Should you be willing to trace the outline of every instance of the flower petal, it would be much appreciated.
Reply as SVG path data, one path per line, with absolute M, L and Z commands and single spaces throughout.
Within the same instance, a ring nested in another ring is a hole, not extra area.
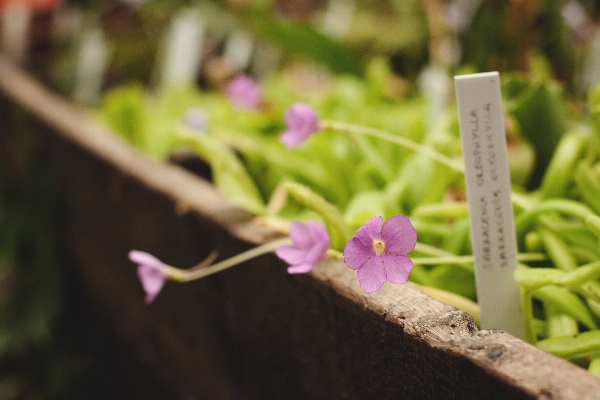
M 227 97 L 234 106 L 242 110 L 255 110 L 259 108 L 262 98 L 262 88 L 254 79 L 247 75 L 239 75 L 228 84 L 225 90 Z
M 305 258 L 307 262 L 315 264 L 324 258 L 329 247 L 329 242 L 318 242 L 313 245 L 306 253 Z
M 288 128 L 280 135 L 279 140 L 286 145 L 286 148 L 291 149 L 297 146 L 309 138 L 313 134 L 319 130 L 319 119 L 318 115 L 314 109 L 308 105 L 303 103 L 295 103 L 287 109 L 284 115 L 284 120 Z
M 134 250 L 129 251 L 129 258 L 132 262 L 143 265 L 147 265 L 157 269 L 164 270 L 164 263 L 158 259 L 154 256 L 146 252 Z
M 279 139 L 286 147 L 286 149 L 290 150 L 296 147 L 302 143 L 308 138 L 301 134 L 299 134 L 295 129 L 289 129 L 284 131 L 280 134 Z
M 402 284 L 406 283 L 411 270 L 413 266 L 413 262 L 408 257 L 401 255 L 395 255 L 385 255 L 384 266 L 387 275 L 387 279 L 391 282 L 395 283 Z
M 290 231 L 289 235 L 295 247 L 305 249 L 309 249 L 314 243 L 311 237 L 308 227 L 304 224 L 297 221 L 295 221 L 290 224 Z
M 343 252 L 345 264 L 350 268 L 355 270 L 360 268 L 370 257 L 375 256 L 375 253 L 373 252 L 371 247 L 367 248 L 362 243 L 358 238 L 354 237 L 347 242 Z
M 306 273 L 313 269 L 314 265 L 315 264 L 309 263 L 302 263 L 297 265 L 293 265 L 287 268 L 287 272 L 290 274 L 299 274 Z
M 414 249 L 417 239 L 417 235 L 415 229 L 408 218 L 404 216 L 395 216 L 388 219 L 381 233 L 381 237 L 385 244 L 386 248 L 386 253 L 389 252 L 400 255 L 405 255 Z
M 291 246 L 281 246 L 274 251 L 278 257 L 287 263 L 291 265 L 299 264 L 300 263 L 305 262 L 306 258 L 306 250 Z
M 327 248 L 330 243 L 330 238 L 328 233 L 325 227 L 321 224 L 313 220 L 309 220 L 306 225 L 310 237 L 312 241 L 312 243 L 316 243 L 320 242 L 327 243 Z
M 318 131 L 319 119 L 318 115 L 312 107 L 305 103 L 297 102 L 290 106 L 286 111 L 284 115 L 284 121 L 289 128 L 292 128 L 300 132 L 304 135 L 308 136 Z
M 151 303 L 161 291 L 164 285 L 166 279 L 164 274 L 162 270 L 146 264 L 138 265 L 137 273 L 140 280 L 143 288 L 146 294 L 146 298 L 145 299 L 146 303 Z
M 353 237 L 356 238 L 366 247 L 370 249 L 372 248 L 372 244 L 374 239 L 379 239 L 381 235 L 381 231 L 383 220 L 381 216 L 375 216 L 370 219 L 361 226 L 357 231 Z
M 191 107 L 186 113 L 183 118 L 183 122 L 186 127 L 194 131 L 199 133 L 203 133 L 207 131 L 208 117 L 205 110 L 201 107 Z
M 380 289 L 386 281 L 386 271 L 382 264 L 382 257 L 373 257 L 372 259 L 365 263 L 358 269 L 357 274 L 361 288 L 367 293 L 372 293 Z

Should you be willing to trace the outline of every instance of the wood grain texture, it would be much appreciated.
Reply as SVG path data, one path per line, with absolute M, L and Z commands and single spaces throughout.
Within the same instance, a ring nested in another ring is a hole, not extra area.
M 208 183 L 175 166 L 158 163 L 138 153 L 119 138 L 90 121 L 85 114 L 0 58 L 0 89 L 3 107 L 23 107 L 38 120 L 55 176 L 60 185 L 67 210 L 68 242 L 90 293 L 111 326 L 155 372 L 157 376 L 183 398 L 216 399 L 284 398 L 289 399 L 382 399 L 389 398 L 442 399 L 589 399 L 600 398 L 600 380 L 578 367 L 546 353 L 501 331 L 478 331 L 471 317 L 410 287 L 386 283 L 378 293 L 367 295 L 359 288 L 355 273 L 340 262 L 320 262 L 310 274 L 289 276 L 282 262 L 270 254 L 197 282 L 186 284 L 169 283 L 150 307 L 143 303 L 144 296 L 127 253 L 132 248 L 151 252 L 171 265 L 191 266 L 216 249 L 223 259 L 277 235 L 255 224 L 251 216 L 230 204 Z

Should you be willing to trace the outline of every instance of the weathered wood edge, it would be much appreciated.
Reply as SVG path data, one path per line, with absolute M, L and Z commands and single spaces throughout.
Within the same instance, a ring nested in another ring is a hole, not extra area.
M 387 284 L 377 294 L 367 295 L 359 288 L 354 272 L 338 262 L 321 262 L 306 279 L 312 279 L 384 319 L 400 326 L 402 330 L 425 342 L 433 348 L 441 349 L 451 357 L 459 358 L 478 369 L 506 381 L 521 393 L 536 398 L 562 398 L 569 399 L 596 398 L 600 397 L 600 380 L 580 368 L 542 351 L 501 331 L 477 331 L 470 317 L 409 287 Z M 0 89 L 7 96 L 63 135 L 64 139 L 105 160 L 146 186 L 179 200 L 176 206 L 180 213 L 196 213 L 214 221 L 239 238 L 250 243 L 264 242 L 276 234 L 253 223 L 251 216 L 230 204 L 208 183 L 176 167 L 155 162 L 140 154 L 121 139 L 90 121 L 83 111 L 51 92 L 4 59 L 0 57 Z

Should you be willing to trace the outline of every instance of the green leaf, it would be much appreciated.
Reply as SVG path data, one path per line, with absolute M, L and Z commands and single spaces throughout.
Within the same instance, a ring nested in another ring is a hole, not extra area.
M 145 113 L 147 125 L 143 141 L 144 150 L 151 155 L 160 159 L 166 159 L 176 146 L 179 140 L 176 135 L 175 132 L 188 110 L 194 107 L 200 107 L 203 102 L 202 96 L 198 89 L 191 87 L 177 87 L 173 88 L 166 88 L 160 92 L 156 97 L 150 99 L 146 102 Z
M 556 84 L 551 82 L 543 82 L 521 87 L 521 91 L 516 90 L 517 85 L 511 85 L 511 94 L 518 92 L 518 96 L 510 102 L 509 112 L 514 116 L 519 125 L 522 134 L 534 147 L 536 154 L 536 161 L 531 178 L 528 184 L 528 188 L 537 188 L 540 184 L 556 148 L 563 134 L 567 128 L 567 117 L 560 87 Z
M 554 286 L 543 286 L 533 291 L 532 296 L 542 301 L 552 303 L 558 309 L 564 313 L 569 315 L 576 319 L 590 329 L 598 329 L 598 328 L 589 310 L 579 297 L 566 288 Z
M 573 337 L 579 333 L 579 327 L 577 321 L 572 317 L 555 308 L 552 304 L 544 304 L 544 312 L 546 316 L 547 324 L 547 338 L 562 337 Z
M 248 211 L 257 214 L 263 214 L 265 211 L 265 204 L 256 185 L 242 163 L 238 158 L 233 151 L 220 141 L 206 135 L 198 135 L 186 132 L 180 132 L 182 139 L 194 149 L 200 157 L 207 161 L 211 166 L 214 183 L 218 188 L 231 202 Z
M 581 285 L 585 284 L 587 282 L 600 277 L 600 261 L 596 261 L 579 267 L 574 270 L 567 272 L 563 276 L 556 279 L 556 284 L 563 284 L 572 288 Z
M 111 129 L 120 134 L 135 146 L 140 147 L 143 143 L 144 131 L 146 127 L 144 114 L 145 88 L 140 84 L 136 83 L 119 87 L 108 92 L 104 96 L 101 106 L 100 113 Z
M 594 358 L 590 363 L 588 367 L 588 371 L 593 374 L 599 377 L 600 377 L 600 358 Z
M 538 342 L 537 346 L 541 349 L 548 352 L 563 358 L 570 359 L 574 359 L 588 357 L 596 357 L 600 356 L 600 331 L 594 331 L 584 332 L 574 337 L 565 337 L 544 339 Z
M 600 182 L 593 170 L 586 162 L 581 161 L 575 170 L 574 176 L 573 177 L 580 194 L 584 201 L 598 213 L 600 213 Z
M 566 197 L 566 191 L 569 185 L 572 184 L 573 174 L 587 146 L 589 146 L 587 139 L 581 135 L 573 132 L 566 135 L 561 139 L 551 159 L 542 181 L 540 189 L 542 198 L 545 199 L 549 198 Z
M 538 288 L 547 285 L 555 283 L 557 279 L 562 278 L 566 273 L 562 271 L 554 268 L 519 268 L 514 271 L 514 276 L 519 285 L 529 290 Z
M 385 220 L 387 219 L 385 195 L 383 193 L 375 191 L 369 191 L 367 192 L 359 192 L 354 196 L 348 205 L 344 214 L 344 219 L 348 225 L 354 228 L 358 228 L 369 219 L 377 215 L 382 216 Z
M 331 236 L 331 247 L 337 250 L 342 250 L 344 245 L 351 237 L 350 231 L 344 220 L 340 211 L 338 208 L 316 193 L 312 191 L 309 187 L 293 182 L 286 182 L 283 186 L 294 199 L 319 214 L 325 221 Z

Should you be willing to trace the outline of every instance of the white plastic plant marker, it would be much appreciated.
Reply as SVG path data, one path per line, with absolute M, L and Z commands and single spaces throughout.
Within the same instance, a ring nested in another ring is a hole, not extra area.
M 321 26 L 321 31 L 325 34 L 335 38 L 342 38 L 349 32 L 352 20 L 355 14 L 356 0 L 330 0 L 327 4 L 326 9 L 322 17 Z
M 73 95 L 76 101 L 85 104 L 96 104 L 100 98 L 103 86 L 105 74 L 109 64 L 110 55 L 107 42 L 101 29 L 95 28 L 82 34 L 80 41 L 75 85 Z
M 226 43 L 223 56 L 231 62 L 236 70 L 240 71 L 246 69 L 250 62 L 254 48 L 254 42 L 249 33 L 242 31 L 233 32 Z
M 524 325 L 520 302 L 519 287 L 512 273 L 517 267 L 517 248 L 513 214 L 504 122 L 501 98 L 499 74 L 495 72 L 484 73 L 455 76 L 455 88 L 458 110 L 463 157 L 465 162 L 465 174 L 477 292 L 481 324 L 481 329 L 502 329 L 519 338 L 524 338 Z
M 165 54 L 162 72 L 162 84 L 168 87 L 173 86 L 185 86 L 194 82 L 200 66 L 204 40 L 204 24 L 201 16 L 193 11 L 183 11 L 174 18 L 171 24 L 166 40 L 166 45 Z
M 422 93 L 426 100 L 427 108 L 427 114 L 426 123 L 428 136 L 435 134 L 439 131 L 435 127 L 444 116 L 448 107 L 448 99 L 452 89 L 452 81 L 445 71 L 441 67 L 431 64 L 424 68 L 420 74 L 418 83 Z M 426 136 L 425 141 L 429 138 Z
M 2 24 L 2 48 L 15 62 L 20 63 L 24 62 L 27 56 L 29 38 L 28 35 L 32 12 L 28 5 L 23 2 L 14 2 L 6 5 L 3 11 L 1 20 Z

